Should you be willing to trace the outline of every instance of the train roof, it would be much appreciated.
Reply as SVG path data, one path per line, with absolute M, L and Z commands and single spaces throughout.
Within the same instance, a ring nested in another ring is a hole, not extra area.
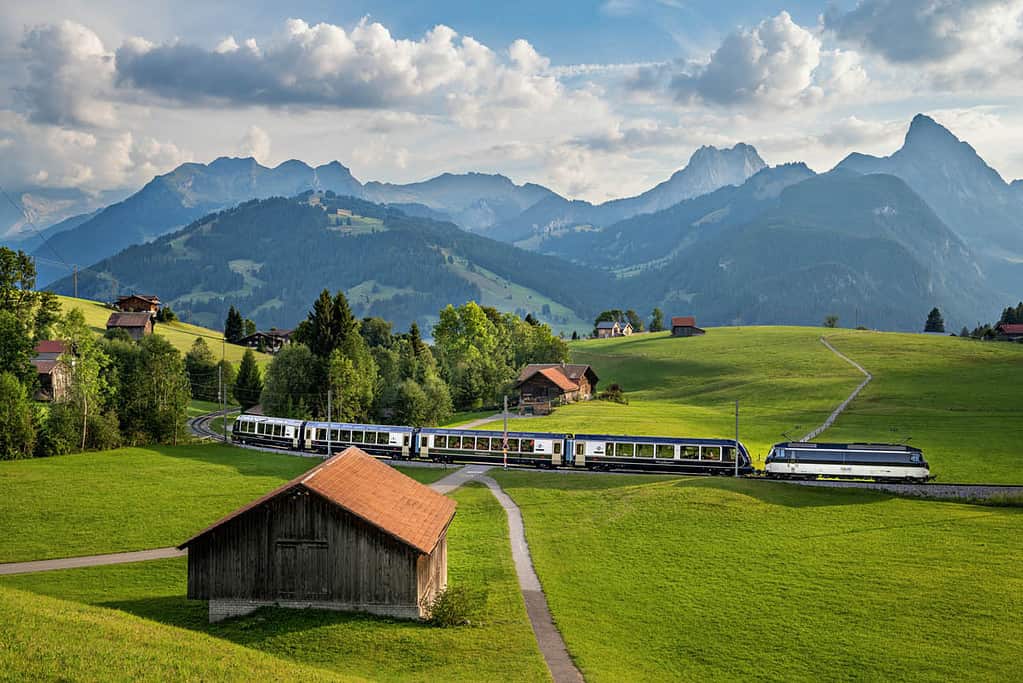
M 328 427 L 339 428 L 353 430 L 364 430 L 403 432 L 413 432 L 414 428 L 407 426 L 357 423 L 343 423 L 309 420 L 306 425 L 317 427 Z
M 490 437 L 499 436 L 503 436 L 504 432 L 500 430 L 486 430 L 434 428 L 424 428 L 419 431 L 425 434 L 443 434 L 465 436 L 486 436 Z M 566 438 L 566 434 L 562 433 L 526 432 L 517 431 L 507 431 L 509 437 L 519 438 L 548 439 L 561 439 Z
M 859 451 L 920 452 L 919 448 L 903 444 L 867 443 L 844 443 L 822 442 L 799 442 L 791 441 L 774 444 L 775 448 L 813 449 L 832 450 L 855 450 Z
M 269 422 L 291 426 L 299 426 L 305 421 L 297 419 L 275 417 L 250 414 L 241 414 L 236 420 L 241 420 L 257 422 Z

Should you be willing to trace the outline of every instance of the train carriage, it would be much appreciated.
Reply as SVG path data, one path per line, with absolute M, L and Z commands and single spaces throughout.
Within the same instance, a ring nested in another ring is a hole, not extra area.
M 504 444 L 504 433 L 499 431 L 487 431 L 433 428 L 419 429 L 417 448 L 419 457 L 444 462 L 468 462 L 501 464 L 505 463 Z M 556 467 L 562 465 L 565 440 L 564 435 L 548 433 L 518 432 L 507 432 L 507 463 L 511 465 L 524 465 L 538 467 Z
M 238 443 L 289 450 L 300 450 L 300 438 L 303 421 L 299 420 L 243 414 L 235 420 L 232 430 L 232 440 Z
M 776 444 L 771 450 L 765 462 L 765 473 L 770 478 L 805 479 L 828 478 L 852 478 L 882 480 L 898 480 L 916 482 L 927 481 L 930 477 L 929 466 L 919 449 L 899 444 L 857 444 L 784 442 Z
M 599 469 L 623 469 L 677 473 L 710 474 L 734 474 L 736 469 L 736 444 L 735 440 L 586 434 L 576 434 L 572 440 L 568 464 L 578 468 Z M 752 474 L 754 470 L 747 450 L 740 441 L 738 451 L 738 470 L 740 474 Z
M 349 446 L 356 446 L 368 453 L 375 456 L 409 459 L 412 455 L 414 428 L 405 426 L 335 423 L 308 421 L 304 423 L 304 432 L 302 440 L 302 450 L 329 455 L 328 449 L 339 451 Z

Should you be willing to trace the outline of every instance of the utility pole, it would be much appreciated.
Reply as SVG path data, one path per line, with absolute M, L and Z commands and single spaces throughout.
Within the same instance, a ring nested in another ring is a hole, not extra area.
M 77 264 L 72 266 L 73 274 L 73 284 L 74 298 L 78 298 L 78 268 Z
M 332 447 L 332 438 L 331 440 L 332 432 L 331 426 L 332 416 L 332 390 L 328 387 L 327 402 L 327 457 L 330 458 Z
M 222 419 L 223 440 L 226 444 L 228 440 L 227 434 L 226 405 L 226 387 L 224 384 L 222 375 L 223 371 L 224 363 L 226 356 L 226 338 L 222 337 L 222 358 L 221 362 L 218 366 L 218 374 L 219 396 L 221 405 Z
M 503 405 L 503 440 L 502 444 L 503 460 L 503 468 L 507 470 L 508 464 L 507 460 L 508 450 L 508 406 L 507 395 L 505 395 Z
M 735 465 L 734 476 L 739 477 L 739 402 L 738 398 L 735 402 L 735 444 L 734 461 Z

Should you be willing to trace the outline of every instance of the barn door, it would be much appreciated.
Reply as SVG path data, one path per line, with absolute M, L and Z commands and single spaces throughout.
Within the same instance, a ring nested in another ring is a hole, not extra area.
M 276 598 L 283 600 L 327 600 L 330 596 L 330 582 L 328 562 L 328 547 L 325 541 L 277 541 L 275 548 L 275 568 L 274 577 Z

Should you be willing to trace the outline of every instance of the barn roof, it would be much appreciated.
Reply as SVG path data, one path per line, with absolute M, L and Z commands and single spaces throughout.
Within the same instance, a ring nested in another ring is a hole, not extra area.
M 41 340 L 37 342 L 34 350 L 36 354 L 61 354 L 65 352 L 65 346 L 63 341 L 57 340 Z
M 147 312 L 113 312 L 110 316 L 106 324 L 106 328 L 117 327 L 131 328 L 144 327 L 151 319 L 151 315 Z
M 997 327 L 1005 334 L 1023 334 L 1023 324 L 1002 323 Z
M 405 475 L 355 447 L 350 447 L 316 467 L 230 514 L 181 544 L 178 548 L 184 548 L 205 534 L 289 490 L 301 487 L 316 493 L 329 502 L 360 518 L 403 543 L 425 554 L 431 553 L 444 534 L 454 515 L 456 505 L 454 501 Z
M 544 369 L 553 368 L 558 370 L 569 379 L 576 382 L 585 374 L 589 373 L 594 381 L 599 379 L 590 365 L 582 364 L 541 363 L 543 364 L 528 364 L 521 370 L 516 381 L 520 383 L 540 370 Z
M 613 321 L 601 321 L 596 324 L 596 329 L 612 329 L 620 323 Z
M 696 327 L 695 317 L 691 316 L 678 316 L 672 317 L 671 321 L 672 327 Z
M 536 371 L 530 377 L 540 374 L 549 380 L 564 391 L 574 391 L 579 389 L 578 383 L 571 380 L 561 371 L 561 368 L 544 368 Z
M 158 296 L 145 294 L 132 294 L 118 297 L 118 301 L 126 301 L 132 299 L 138 299 L 155 304 L 159 304 L 160 300 Z

